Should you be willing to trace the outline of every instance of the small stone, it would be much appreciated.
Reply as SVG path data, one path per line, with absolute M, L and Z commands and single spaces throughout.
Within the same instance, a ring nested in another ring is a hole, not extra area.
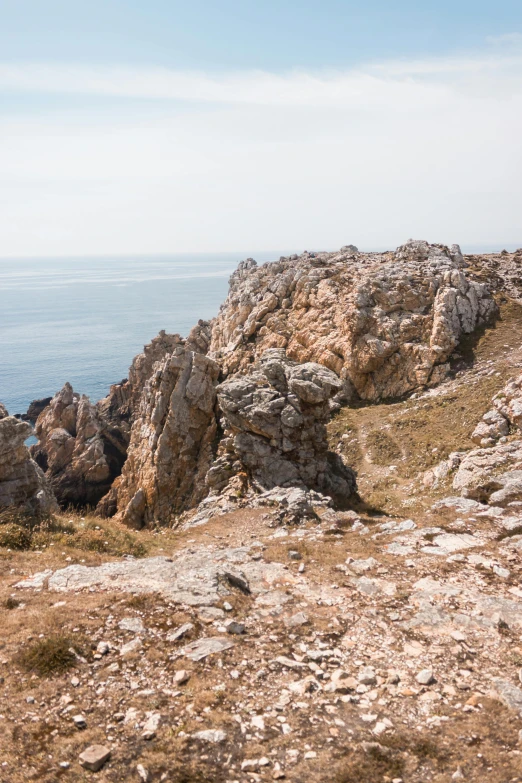
M 122 645 L 120 649 L 120 656 L 124 656 L 133 652 L 134 652 L 140 648 L 142 643 L 140 638 L 136 636 L 136 638 L 126 644 Z
M 184 684 L 189 681 L 190 677 L 190 673 L 184 669 L 176 671 L 173 680 L 174 684 L 179 685 Z
M 111 755 L 111 751 L 107 747 L 100 745 L 92 745 L 80 754 L 79 759 L 81 765 L 88 770 L 95 772 L 99 771 L 109 759 Z
M 85 718 L 82 714 L 78 714 L 72 717 L 72 719 L 77 729 L 84 729 L 87 727 L 87 723 Z
M 158 729 L 161 721 L 161 715 L 158 713 L 154 713 L 148 717 L 143 727 L 142 735 L 143 739 L 147 740 L 151 740 L 155 738 Z
M 194 627 L 193 623 L 185 623 L 179 627 L 175 630 L 168 633 L 166 639 L 169 642 L 173 642 L 178 640 L 187 635 Z
M 229 612 L 233 610 L 233 606 L 227 601 L 226 600 L 223 604 L 223 609 L 227 612 Z
M 374 685 L 377 683 L 376 674 L 374 668 L 370 666 L 362 668 L 359 673 L 357 678 L 359 682 L 364 685 Z
M 454 631 L 450 634 L 452 639 L 458 642 L 465 642 L 466 640 L 466 636 L 462 632 L 457 630 L 458 631 Z
M 108 654 L 110 650 L 110 646 L 108 642 L 104 641 L 100 641 L 97 646 L 96 648 L 96 652 L 100 655 L 104 655 Z
M 301 553 L 296 550 L 288 550 L 288 555 L 291 560 L 300 560 L 303 558 L 302 557 Z
M 73 687 L 77 687 L 80 685 L 80 681 L 78 677 L 74 676 L 76 677 L 72 677 L 70 682 Z
M 433 670 L 429 669 L 425 669 L 421 671 L 416 675 L 416 680 L 419 684 L 427 686 L 434 682 Z
M 290 617 L 285 620 L 285 625 L 290 628 L 294 627 L 298 627 L 307 624 L 309 621 L 309 616 L 305 612 L 301 611 Z
M 126 630 L 135 633 L 140 633 L 144 631 L 144 627 L 143 623 L 140 618 L 134 617 L 125 617 L 118 623 L 118 627 L 122 630 Z
M 30 704 L 34 704 L 35 703 L 35 699 L 33 696 L 30 696 L 26 697 L 26 703 Z
M 452 776 L 452 780 L 463 780 L 466 778 L 465 777 L 460 766 L 458 766 L 456 771 L 454 772 Z
M 244 624 L 235 621 L 231 621 L 226 624 L 226 630 L 228 634 L 237 635 L 241 635 L 246 633 L 246 628 Z
M 64 761 L 65 762 L 60 762 L 58 766 L 62 769 L 69 769 L 71 765 L 70 766 L 70 762 Z
M 209 730 L 203 730 L 192 734 L 193 738 L 212 743 L 217 744 L 222 742 L 226 739 L 227 735 L 225 731 L 216 729 L 211 729 Z
M 317 753 L 314 751 L 307 751 L 306 753 L 305 751 L 304 758 L 305 760 L 309 760 L 313 759 L 317 757 Z
M 141 764 L 138 764 L 136 768 L 139 777 L 142 782 L 143 783 L 148 783 L 149 779 L 149 774 L 145 767 Z

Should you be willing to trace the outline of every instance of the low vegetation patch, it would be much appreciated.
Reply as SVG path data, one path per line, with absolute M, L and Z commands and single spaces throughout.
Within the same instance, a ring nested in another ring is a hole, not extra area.
M 94 552 L 107 555 L 118 556 L 129 554 L 135 557 L 144 557 L 149 549 L 146 544 L 138 535 L 118 524 L 107 520 L 57 517 L 51 517 L 44 520 L 36 521 L 28 513 L 11 511 L 0 514 L 0 547 L 15 550 L 40 550 L 52 545 L 57 545 L 75 549 L 85 552 Z
M 16 656 L 15 663 L 29 672 L 37 674 L 42 677 L 47 677 L 64 672 L 76 665 L 77 657 L 75 650 L 76 641 L 65 635 L 55 634 L 31 643 Z

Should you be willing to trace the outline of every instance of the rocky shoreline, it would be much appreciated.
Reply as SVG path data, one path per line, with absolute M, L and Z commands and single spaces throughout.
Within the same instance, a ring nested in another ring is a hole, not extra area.
M 509 783 L 522 780 L 522 432 L 522 251 L 465 257 L 458 249 L 412 240 L 392 253 L 361 253 L 352 245 L 336 253 L 306 253 L 259 266 L 249 258 L 231 277 L 229 296 L 212 322 L 199 322 L 187 338 L 162 332 L 134 359 L 128 376 L 95 405 L 67 384 L 51 399 L 36 402 L 23 418 L 34 421 L 38 445 L 24 446 L 32 427 L 0 407 L 0 583 L 5 594 L 0 707 L 0 780 L 77 781 L 219 781 L 310 780 L 319 783 L 447 783 L 454 780 Z M 64 668 L 48 674 L 52 645 L 62 638 Z M 46 647 L 42 662 L 33 663 L 40 644 Z

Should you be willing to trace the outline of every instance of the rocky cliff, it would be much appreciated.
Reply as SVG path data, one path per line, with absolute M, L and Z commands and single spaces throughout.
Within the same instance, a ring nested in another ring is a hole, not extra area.
M 108 426 L 125 435 L 123 470 L 97 508 L 119 511 L 113 520 L 83 510 L 23 530 L 0 517 L 0 604 L 3 620 L 0 707 L 1 780 L 76 781 L 91 773 L 108 781 L 283 781 L 322 783 L 433 783 L 522 781 L 521 739 L 522 527 L 522 301 L 521 252 L 462 257 L 458 249 L 413 242 L 390 254 L 362 254 L 349 245 L 336 254 L 308 254 L 258 268 L 249 261 L 233 277 L 230 297 L 214 324 L 199 324 L 188 339 L 160 334 L 134 362 L 127 381 L 112 388 L 108 398 L 95 406 L 66 387 L 42 417 L 41 441 L 57 459 L 72 448 L 68 482 L 92 490 L 85 480 L 98 444 L 100 466 L 108 464 Z M 22 507 L 35 493 L 25 479 L 32 469 L 22 442 L 29 430 L 0 407 L 0 498 L 6 486 L 2 469 L 18 463 Z M 2 441 L 2 427 L 24 428 Z M 2 461 L 1 443 L 11 442 L 9 456 Z
M 360 253 L 350 250 L 333 253 L 307 253 L 260 266 L 250 259 L 242 263 L 231 279 L 229 295 L 212 328 L 211 355 L 222 364 L 224 373 L 242 372 L 268 348 L 284 348 L 289 358 L 299 362 L 315 361 L 336 372 L 357 397 L 368 400 L 396 397 L 441 380 L 448 371 L 447 361 L 463 336 L 489 320 L 497 310 L 486 285 L 469 279 L 460 249 L 411 241 L 393 253 Z
M 135 528 L 173 523 L 177 514 L 199 502 L 205 496 L 205 476 L 213 459 L 212 446 L 217 430 L 215 411 L 216 385 L 220 367 L 209 358 L 183 345 L 179 345 L 164 360 L 156 363 L 151 377 L 145 385 L 132 429 L 127 459 L 117 486 L 118 518 L 128 525 Z
M 57 505 L 51 489 L 43 473 L 36 463 L 31 459 L 30 454 L 25 442 L 32 433 L 32 429 L 30 425 L 8 415 L 6 408 L 0 403 L 0 515 L 4 510 L 18 511 L 35 519 L 43 518 L 57 510 Z
M 412 240 L 393 253 L 361 253 L 352 245 L 336 253 L 305 253 L 258 267 L 252 259 L 242 263 L 231 278 L 229 295 L 213 323 L 200 321 L 186 339 L 161 332 L 132 362 L 128 379 L 112 386 L 108 397 L 94 405 L 66 386 L 39 415 L 36 428 L 40 443 L 33 451 L 42 468 L 46 470 L 61 504 L 96 505 L 102 516 L 114 515 L 130 526 L 172 524 L 179 514 L 196 506 L 209 493 L 238 497 L 279 487 L 319 491 L 343 507 L 356 497 L 355 477 L 349 463 L 327 448 L 325 424 L 338 405 L 398 397 L 439 383 L 450 372 L 448 362 L 463 336 L 470 335 L 497 315 L 497 305 L 489 289 L 458 249 Z

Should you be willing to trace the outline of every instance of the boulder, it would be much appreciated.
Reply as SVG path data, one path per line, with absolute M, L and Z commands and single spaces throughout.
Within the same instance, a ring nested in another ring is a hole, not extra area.
M 513 501 L 518 501 L 522 499 L 522 440 L 501 444 L 490 448 L 476 449 L 462 455 L 460 463 L 453 480 L 453 487 L 464 497 L 492 505 L 502 507 Z
M 260 492 L 277 487 L 295 487 L 314 490 L 330 497 L 339 505 L 344 506 L 353 498 L 356 488 L 355 473 L 344 464 L 339 456 L 328 451 L 326 425 L 330 415 L 330 400 L 342 389 L 342 382 L 335 373 L 316 363 L 299 364 L 288 359 L 283 349 L 272 349 L 265 352 L 254 369 L 249 374 L 232 376 L 218 387 L 218 402 L 224 418 L 225 436 L 221 444 L 218 458 L 207 476 L 207 482 L 214 491 L 221 492 L 234 474 L 243 473 L 248 477 L 250 485 Z
M 30 425 L 8 415 L 4 406 L 0 404 L 0 514 L 8 509 L 22 512 L 34 518 L 42 518 L 56 511 L 57 505 L 51 489 L 41 469 L 31 458 L 30 453 L 24 442 L 34 433 Z
M 215 411 L 216 387 L 220 368 L 214 361 L 184 345 L 178 344 L 170 355 L 155 364 L 152 375 L 145 385 L 132 427 L 128 456 L 117 484 L 118 511 L 117 518 L 133 528 L 171 524 L 179 513 L 196 505 L 206 494 L 205 477 L 213 458 L 212 446 L 218 432 Z
M 492 445 L 501 438 L 507 436 L 512 429 L 522 431 L 522 374 L 509 380 L 505 386 L 492 400 L 493 408 L 487 412 L 472 433 L 472 440 L 479 445 L 486 447 Z
M 448 371 L 447 361 L 463 336 L 490 319 L 498 311 L 486 284 L 469 279 L 459 246 L 447 247 L 411 240 L 394 253 L 358 253 L 352 247 L 336 253 L 303 254 L 258 267 L 253 259 L 242 262 L 231 278 L 229 295 L 213 325 L 210 355 L 222 364 L 224 375 L 247 371 L 268 348 L 284 348 L 289 358 L 301 363 L 316 362 L 335 372 L 345 384 L 341 390 L 345 398 L 354 392 L 363 399 L 374 400 L 399 396 L 440 381 Z

